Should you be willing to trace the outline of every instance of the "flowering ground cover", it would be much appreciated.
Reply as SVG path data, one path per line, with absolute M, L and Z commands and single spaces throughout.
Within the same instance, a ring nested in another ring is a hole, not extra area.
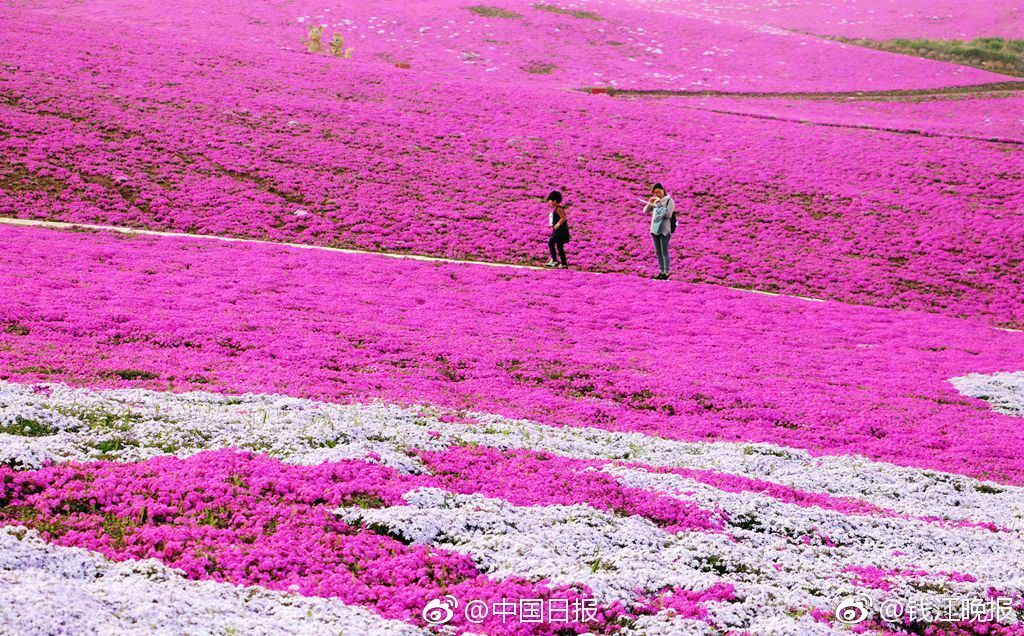
M 426 631 L 407 623 L 384 619 L 374 612 L 344 604 L 337 600 L 270 591 L 256 586 L 243 587 L 206 580 L 192 580 L 154 560 L 111 562 L 98 553 L 48 543 L 37 534 L 16 525 L 0 528 L 0 587 L 7 592 L 0 601 L 0 619 L 8 632 L 27 635 L 63 633 L 88 634 L 155 633 L 234 633 L 267 636 L 282 634 L 312 636 L 352 632 L 369 636 L 425 636 Z
M 668 183 L 678 200 L 684 228 L 673 241 L 677 274 L 685 279 L 878 305 L 983 317 L 1011 328 L 1024 320 L 1019 271 L 1024 229 L 1012 212 L 1021 207 L 1020 145 L 947 138 L 920 138 L 872 130 L 820 127 L 694 110 L 688 101 L 619 99 L 563 91 L 564 83 L 480 82 L 396 67 L 379 60 L 336 60 L 295 50 L 249 46 L 214 32 L 204 41 L 166 40 L 175 25 L 150 26 L 138 16 L 137 37 L 162 40 L 162 46 L 120 48 L 105 29 L 61 25 L 67 36 L 54 43 L 45 38 L 59 19 L 27 10 L 3 9 L 15 28 L 5 34 L 0 173 L 0 215 L 107 223 L 510 262 L 536 262 L 543 249 L 545 212 L 536 199 L 558 186 L 571 198 L 572 264 L 583 269 L 638 273 L 652 268 L 647 224 L 635 201 L 655 179 Z M 977 116 L 962 108 L 955 128 L 976 129 Z
M 589 627 L 632 634 L 705 633 L 711 628 L 759 633 L 835 634 L 831 608 L 841 594 L 860 589 L 877 600 L 955 593 L 974 598 L 992 588 L 1019 597 L 1015 573 L 1024 491 L 955 475 L 904 468 L 850 456 L 821 456 L 765 444 L 688 443 L 579 427 L 552 427 L 475 412 L 454 421 L 433 407 L 402 408 L 380 404 L 340 405 L 269 395 L 172 394 L 140 390 L 91 391 L 59 385 L 2 384 L 0 392 L 6 430 L 0 437 L 3 462 L 22 470 L 1 469 L 0 515 L 61 545 L 90 547 L 116 559 L 152 557 L 181 569 L 190 580 L 229 580 L 339 599 L 415 623 L 416 610 L 436 589 L 437 577 L 415 575 L 418 562 L 463 557 L 462 565 L 441 570 L 455 594 L 480 598 L 492 587 L 509 596 L 544 594 L 526 580 L 542 580 L 567 598 L 581 588 L 602 607 L 620 608 Z M 52 549 L 8 530 L 1 540 L 14 554 L 6 563 L 12 582 L 23 583 L 35 574 L 27 563 L 50 574 L 90 556 Z M 194 585 L 153 565 L 128 566 L 108 577 L 139 579 L 146 587 L 162 586 L 187 599 Z M 358 612 L 354 605 L 328 606 L 316 618 L 380 633 L 406 633 Z M 319 549 L 326 542 L 346 542 L 339 572 Z M 144 615 L 139 603 L 114 594 L 100 602 Z M 664 512 L 676 507 L 697 524 L 666 523 Z M 491 623 L 485 633 L 546 633 Z M 611 509 L 600 502 L 628 489 L 638 493 Z M 10 611 L 12 625 L 32 626 L 32 613 Z M 224 606 L 231 598 L 222 588 L 207 587 Z M 12 426 L 35 422 L 31 435 Z M 379 580 L 380 571 L 393 572 L 390 585 Z M 387 554 L 368 549 L 375 543 L 390 547 Z M 587 482 L 600 481 L 604 488 L 588 492 Z M 703 507 L 713 524 L 693 515 Z M 54 460 L 61 466 L 39 469 L 39 463 Z M 400 603 L 380 592 L 401 593 Z M 492 487 L 512 476 L 507 488 Z M 628 507 L 647 500 L 657 506 Z
M 717 288 L 670 283 L 652 297 L 648 281 L 626 277 L 568 272 L 549 273 L 389 259 L 265 246 L 3 227 L 0 231 L 7 260 L 0 273 L 7 299 L 0 312 L 0 363 L 4 379 L 59 379 L 82 383 L 284 393 L 333 400 L 383 400 L 467 408 L 562 425 L 642 432 L 676 439 L 765 441 L 822 452 L 852 452 L 902 464 L 947 470 L 1014 483 L 1021 483 L 1020 431 L 1011 418 L 960 395 L 948 380 L 970 374 L 1018 371 L 1023 343 L 1019 334 L 996 331 L 982 324 L 930 315 L 762 296 Z
M 999 0 L 983 3 L 963 3 L 956 0 L 853 0 L 839 3 L 826 0 L 799 0 L 782 3 L 765 0 L 737 0 L 722 2 L 709 2 L 705 0 L 647 0 L 651 4 L 670 10 L 693 11 L 720 19 L 770 25 L 822 34 L 861 38 L 890 39 L 901 38 L 972 39 L 978 37 L 1024 38 L 1024 10 L 1015 0 Z
M 108 0 L 78 2 L 49 0 L 19 4 L 22 10 L 132 29 L 137 36 L 162 38 L 161 33 L 201 33 L 208 45 L 234 47 L 244 42 L 248 47 L 299 50 L 310 26 L 322 25 L 324 49 L 335 32 L 342 35 L 355 60 L 401 64 L 435 76 L 459 76 L 486 82 L 572 86 L 606 85 L 624 88 L 695 88 L 782 90 L 852 90 L 918 88 L 1000 81 L 1001 76 L 969 68 L 849 46 L 792 31 L 707 17 L 698 11 L 662 11 L 643 2 L 608 0 L 581 3 L 441 0 L 428 3 L 372 1 L 338 6 L 316 0 L 301 0 L 280 5 L 178 0 L 171 11 L 166 5 Z
M 227 1 L 13 0 L 0 7 L 0 216 L 80 225 L 0 222 L 0 635 L 141 634 L 444 636 L 818 636 L 833 635 L 1024 636 L 1024 332 L 1024 158 L 1023 81 L 969 65 L 1022 37 L 1019 2 L 676 0 L 261 2 Z M 650 281 L 649 219 L 638 204 L 657 180 L 675 195 L 680 224 L 673 243 L 673 281 Z M 546 259 L 546 193 L 553 188 L 569 198 L 571 272 L 519 267 Z M 991 48 L 934 60 L 951 38 L 974 39 Z M 177 232 L 175 236 L 97 231 L 81 223 Z M 915 40 L 905 56 L 878 43 Z

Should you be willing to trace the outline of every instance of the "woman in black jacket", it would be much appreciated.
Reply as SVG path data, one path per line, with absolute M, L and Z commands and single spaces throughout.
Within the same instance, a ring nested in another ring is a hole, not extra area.
M 548 243 L 551 257 L 546 267 L 567 269 L 567 263 L 564 244 L 570 241 L 566 211 L 562 203 L 563 197 L 559 191 L 552 191 L 545 200 L 553 207 L 549 215 L 549 224 L 552 230 Z

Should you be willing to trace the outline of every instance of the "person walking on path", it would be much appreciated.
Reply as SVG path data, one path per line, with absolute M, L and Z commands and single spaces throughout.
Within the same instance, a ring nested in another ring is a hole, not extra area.
M 644 207 L 644 211 L 652 215 L 650 230 L 655 247 L 659 265 L 660 273 L 652 278 L 659 280 L 665 280 L 669 278 L 670 271 L 669 244 L 671 235 L 675 228 L 675 207 L 673 199 L 667 194 L 662 184 L 657 183 L 653 186 L 651 196 Z
M 546 200 L 552 208 L 549 214 L 549 224 L 552 230 L 548 243 L 550 252 L 550 259 L 546 266 L 552 268 L 567 268 L 567 263 L 564 244 L 570 241 L 567 217 L 565 208 L 562 204 L 563 198 L 559 191 L 553 191 L 547 196 Z

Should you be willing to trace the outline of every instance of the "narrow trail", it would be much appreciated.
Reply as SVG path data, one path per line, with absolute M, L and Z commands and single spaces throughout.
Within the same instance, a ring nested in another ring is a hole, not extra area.
M 1024 140 L 1001 137 L 986 137 L 962 134 L 936 132 L 914 129 L 867 125 L 817 121 L 759 113 L 749 113 L 717 108 L 704 107 L 705 106 L 684 106 L 683 108 L 733 116 L 813 126 L 883 132 L 887 133 L 917 136 L 931 138 L 944 138 L 1013 145 L 1024 145 Z
M 1007 81 L 1003 82 L 924 89 L 909 89 L 858 91 L 812 92 L 755 92 L 708 90 L 621 89 L 606 87 L 586 87 L 574 90 L 595 94 L 604 94 L 620 97 L 637 97 L 660 98 L 677 97 L 686 98 L 709 97 L 725 97 L 754 99 L 849 100 L 867 100 L 878 101 L 887 99 L 897 101 L 908 98 L 921 97 L 941 97 L 963 95 L 998 95 L 1024 92 L 1024 81 Z
M 83 230 L 115 232 L 123 234 L 252 244 L 359 255 L 367 255 L 387 258 L 491 267 L 538 271 L 548 271 L 545 267 L 516 264 L 458 259 L 409 254 L 404 254 L 312 245 L 307 244 L 201 234 L 193 234 L 104 225 L 0 217 L 0 224 L 5 225 L 56 230 Z M 818 303 L 830 302 L 848 304 L 838 300 L 808 297 L 706 283 L 698 283 L 715 287 L 723 287 L 735 291 L 773 297 L 780 297 Z M 607 275 L 614 276 L 622 274 L 576 270 L 593 275 Z M 991 326 L 992 329 L 1006 332 L 1024 333 L 1024 331 Z

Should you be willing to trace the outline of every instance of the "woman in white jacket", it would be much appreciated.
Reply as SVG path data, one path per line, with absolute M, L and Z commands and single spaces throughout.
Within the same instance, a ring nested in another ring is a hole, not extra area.
M 660 269 L 660 273 L 652 278 L 660 280 L 665 280 L 669 278 L 670 269 L 669 250 L 669 243 L 672 231 L 672 221 L 675 211 L 674 201 L 666 192 L 662 184 L 656 183 L 652 189 L 652 195 L 644 207 L 644 211 L 652 215 L 650 231 L 653 239 Z

